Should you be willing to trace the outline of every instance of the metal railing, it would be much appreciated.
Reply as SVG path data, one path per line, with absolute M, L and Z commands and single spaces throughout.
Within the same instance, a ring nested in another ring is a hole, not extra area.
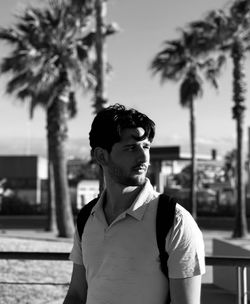
M 46 260 L 63 261 L 67 261 L 69 257 L 69 253 L 65 252 L 33 252 L 25 251 L 27 252 L 21 251 L 15 251 L 17 252 L 11 251 L 3 251 L 5 252 L 0 252 L 0 259 L 13 260 Z
M 238 304 L 247 304 L 248 300 L 247 281 L 247 267 L 250 267 L 250 258 L 243 257 L 239 257 L 211 256 L 207 256 L 205 260 L 207 266 L 228 266 L 237 268 L 237 294 Z M 8 251 L 4 252 L 0 252 L 0 259 L 9 260 L 31 260 L 66 261 L 68 260 L 69 254 L 68 252 L 19 252 Z
M 212 256 L 206 257 L 206 265 L 209 266 L 225 266 L 236 267 L 237 269 L 237 292 L 238 304 L 247 304 L 248 302 L 247 280 L 247 267 L 250 267 L 250 258 L 244 257 L 238 257 Z

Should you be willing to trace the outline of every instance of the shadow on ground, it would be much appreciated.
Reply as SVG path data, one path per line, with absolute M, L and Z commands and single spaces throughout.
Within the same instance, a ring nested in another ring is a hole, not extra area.
M 230 294 L 229 292 L 222 289 L 218 287 L 211 283 L 205 283 L 202 285 L 201 300 L 201 304 L 233 304 L 237 303 L 237 296 L 233 294 Z

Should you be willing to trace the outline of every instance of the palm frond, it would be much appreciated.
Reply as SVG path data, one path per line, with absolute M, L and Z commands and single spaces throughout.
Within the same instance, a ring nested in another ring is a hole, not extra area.
M 219 10 L 213 10 L 208 13 L 206 17 L 206 21 L 211 22 L 209 23 L 214 24 L 214 30 L 218 31 L 218 28 L 224 28 L 228 26 L 230 19 L 229 21 L 229 17 L 225 11 L 221 9 L 217 9 Z
M 36 51 L 36 49 L 32 48 L 28 49 L 24 49 L 19 45 L 18 47 L 13 50 L 9 56 L 2 59 L 1 66 L 1 72 L 4 73 L 9 72 L 18 73 L 21 71 L 34 68 L 35 67 L 41 62 L 41 55 L 40 50 Z
M 7 87 L 6 92 L 10 94 L 14 92 L 20 88 L 22 88 L 26 83 L 31 81 L 32 77 L 32 75 L 31 71 L 25 71 L 23 72 L 18 74 L 14 77 L 7 83 Z
M 164 42 L 163 49 L 163 50 L 159 53 L 163 55 L 166 54 L 178 54 L 180 55 L 184 53 L 185 51 L 183 43 L 181 39 L 175 39 L 177 40 L 166 41 Z
M 29 88 L 26 87 L 22 89 L 19 89 L 16 95 L 18 99 L 25 100 L 26 98 L 30 98 L 32 95 L 32 94 Z
M 116 22 L 112 22 L 112 23 L 106 25 L 105 32 L 105 36 L 108 36 L 113 35 L 119 32 L 120 30 L 120 28 Z
M 217 58 L 214 58 L 212 57 L 205 60 L 201 63 L 200 64 L 200 68 L 205 72 L 203 72 L 206 79 L 217 89 L 218 89 L 218 82 L 217 80 L 221 73 L 221 69 L 222 69 L 226 62 L 226 56 L 223 54 L 219 54 Z
M 226 63 L 226 56 L 224 54 L 220 54 L 217 59 L 217 65 L 219 69 L 223 67 Z
M 190 64 L 191 59 L 189 55 L 190 55 L 185 48 L 182 40 L 171 40 L 169 41 L 164 41 L 164 45 L 162 50 L 158 53 L 152 61 L 150 67 L 154 75 L 158 74 L 160 75 L 161 83 L 171 80 L 172 81 L 179 81 L 187 69 Z
M 236 22 L 240 22 L 240 23 L 245 19 L 249 19 L 250 9 L 250 2 L 247 0 L 236 0 L 238 1 L 234 1 L 230 9 L 230 12 L 232 17 Z
M 0 63 L 1 73 L 12 73 L 12 77 L 7 86 L 7 91 L 10 93 L 15 91 L 18 97 L 23 100 L 29 97 L 33 100 L 31 105 L 38 103 L 46 107 L 50 107 L 54 99 L 60 94 L 63 85 L 70 86 L 73 90 L 77 84 L 86 89 L 92 88 L 96 85 L 93 60 L 89 54 L 94 45 L 95 39 L 95 33 L 90 31 L 86 28 L 84 18 L 78 19 L 72 14 L 72 9 L 70 5 L 63 1 L 55 0 L 51 0 L 49 6 L 44 8 L 35 8 L 29 7 L 22 15 L 17 17 L 17 22 L 13 28 L 0 28 L 0 40 L 7 41 L 12 48 L 11 54 Z M 68 80 L 67 84 L 60 82 L 61 72 L 66 69 Z
M 15 30 L 11 28 L 0 28 L 0 39 L 3 40 L 4 40 L 10 44 L 20 43 L 21 39 L 21 38 Z
M 185 76 L 180 88 L 180 101 L 181 105 L 185 107 L 189 106 L 192 101 L 197 98 L 202 96 L 203 92 L 202 85 L 202 80 L 200 76 L 195 72 L 195 69 L 190 69 Z
M 83 14 L 84 16 L 85 17 L 91 15 L 93 15 L 92 14 L 94 10 L 95 1 L 91 0 L 69 0 L 69 4 L 73 11 L 73 12 L 77 12 L 79 14 Z
M 34 111 L 35 109 L 38 105 L 37 100 L 33 97 L 32 99 L 31 97 L 30 104 L 30 110 L 29 108 L 30 119 L 32 119 L 34 115 Z
M 197 20 L 199 21 L 194 21 L 189 23 L 189 29 L 193 30 L 191 31 L 202 32 L 207 32 L 205 33 L 212 31 L 216 29 L 215 23 L 203 20 Z
M 69 116 L 70 118 L 74 118 L 76 116 L 77 112 L 77 104 L 75 94 L 72 90 L 69 94 L 69 98 L 68 109 Z
M 94 31 L 90 31 L 92 32 L 87 33 L 84 37 L 80 39 L 79 43 L 83 46 L 84 46 L 89 49 L 94 46 L 94 45 L 96 38 L 96 33 Z

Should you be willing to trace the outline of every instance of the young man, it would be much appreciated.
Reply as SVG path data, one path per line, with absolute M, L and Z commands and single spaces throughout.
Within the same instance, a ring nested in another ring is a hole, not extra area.
M 174 223 L 166 238 L 166 250 L 169 255 L 167 263 L 168 267 L 169 281 L 160 269 L 159 252 L 157 245 L 155 227 L 156 213 L 159 194 L 153 188 L 146 176 L 147 171 L 150 161 L 150 146 L 155 134 L 155 123 L 145 115 L 133 109 L 128 110 L 123 105 L 115 104 L 98 113 L 93 122 L 90 134 L 90 145 L 92 149 L 92 154 L 96 161 L 103 169 L 106 187 L 87 220 L 82 237 L 76 231 L 70 259 L 74 262 L 72 276 L 68 292 L 63 304 L 166 304 L 167 295 L 170 288 L 171 304 L 200 304 L 201 275 L 205 272 L 203 237 L 199 229 L 190 214 L 177 203 Z

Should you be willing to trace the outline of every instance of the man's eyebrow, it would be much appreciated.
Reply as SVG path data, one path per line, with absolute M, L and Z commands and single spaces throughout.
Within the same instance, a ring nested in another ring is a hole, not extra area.
M 129 143 L 124 144 L 124 147 L 128 147 L 135 146 L 141 143 L 139 142 L 141 141 L 135 141 L 137 142 Z M 150 141 L 147 141 L 143 142 L 143 145 L 151 146 L 151 142 Z
M 146 137 L 144 133 L 142 136 L 136 135 L 131 135 L 131 137 L 137 141 L 144 140 Z
M 127 144 L 124 144 L 124 147 L 131 147 L 136 145 L 136 143 L 131 143 Z

